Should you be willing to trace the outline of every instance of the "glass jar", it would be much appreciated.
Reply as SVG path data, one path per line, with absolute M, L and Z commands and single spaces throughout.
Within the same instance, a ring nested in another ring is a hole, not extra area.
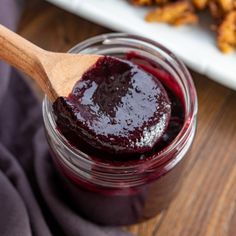
M 115 33 L 97 36 L 80 43 L 70 50 L 69 53 L 93 54 L 99 54 L 123 57 L 130 53 L 155 64 L 174 79 L 162 81 L 165 86 L 170 88 L 175 94 L 179 96 L 185 111 L 184 116 L 184 122 L 182 128 L 178 134 L 170 144 L 148 158 L 124 162 L 118 162 L 106 161 L 98 158 L 94 158 L 70 145 L 63 135 L 58 131 L 52 109 L 52 105 L 46 97 L 43 102 L 43 114 L 46 133 L 55 165 L 59 171 L 63 190 L 67 194 L 68 200 L 81 215 L 99 224 L 114 225 L 125 225 L 139 222 L 152 217 L 162 210 L 167 207 L 171 200 L 176 194 L 184 177 L 184 167 L 188 159 L 187 154 L 193 141 L 196 129 L 197 99 L 195 88 L 191 77 L 185 66 L 168 50 L 158 43 L 142 37 L 125 34 Z

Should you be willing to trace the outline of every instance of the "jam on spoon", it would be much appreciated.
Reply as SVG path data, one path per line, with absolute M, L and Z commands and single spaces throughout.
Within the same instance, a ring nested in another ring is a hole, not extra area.
M 153 148 L 163 136 L 168 127 L 169 122 L 171 115 L 171 103 L 165 89 L 157 78 L 132 62 L 116 58 L 105 56 L 97 61 L 97 63 L 90 68 L 75 85 L 72 92 L 66 97 L 60 97 L 53 103 L 53 107 L 59 129 L 66 137 L 71 144 L 79 147 L 81 142 L 103 152 L 118 154 L 122 157 L 122 154 L 131 154 L 144 153 L 152 150 Z

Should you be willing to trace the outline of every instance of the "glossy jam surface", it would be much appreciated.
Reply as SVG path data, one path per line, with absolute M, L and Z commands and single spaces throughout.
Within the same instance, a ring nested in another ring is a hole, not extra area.
M 97 150 L 101 153 L 114 153 L 124 160 L 125 156 L 120 154 L 140 154 L 145 152 L 149 152 L 160 142 L 166 142 L 169 128 L 175 129 L 175 122 L 171 116 L 171 111 L 175 116 L 175 106 L 176 100 L 171 92 L 167 94 L 166 90 L 158 78 L 130 61 L 109 57 L 103 57 L 94 66 L 87 71 L 74 87 L 72 93 L 67 97 L 61 97 L 56 100 L 53 105 L 54 112 L 57 117 L 57 124 L 59 129 L 72 145 L 80 149 L 84 149 Z

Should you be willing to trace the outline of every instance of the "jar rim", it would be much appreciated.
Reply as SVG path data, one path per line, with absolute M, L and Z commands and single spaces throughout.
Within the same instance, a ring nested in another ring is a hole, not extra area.
M 98 43 L 102 43 L 107 40 L 115 39 L 115 42 L 119 42 L 119 40 L 123 40 L 127 39 L 136 41 L 140 43 L 144 43 L 143 47 L 148 46 L 148 45 L 159 50 L 159 52 L 163 52 L 171 58 L 171 61 L 177 65 L 182 73 L 183 78 L 181 78 L 185 80 L 184 88 L 186 95 L 187 102 L 187 106 L 185 109 L 185 118 L 183 126 L 179 133 L 171 143 L 161 151 L 154 155 L 153 159 L 147 160 L 150 162 L 148 166 L 152 166 L 154 164 L 161 163 L 163 158 L 170 154 L 172 150 L 178 147 L 181 143 L 185 143 L 186 137 L 190 134 L 198 108 L 197 100 L 197 96 L 194 84 L 190 74 L 185 66 L 182 61 L 177 58 L 173 53 L 159 43 L 141 36 L 123 33 L 111 33 L 107 34 L 104 34 L 90 38 L 76 45 L 67 52 L 71 53 L 75 51 L 80 51 L 94 44 Z M 70 145 L 70 144 L 62 134 L 58 131 L 50 103 L 46 96 L 43 103 L 43 115 L 45 124 L 47 128 L 51 131 L 54 138 L 56 138 L 58 142 L 74 156 L 79 158 L 89 165 L 95 165 L 94 161 L 85 153 L 81 151 Z M 137 168 L 140 164 L 137 160 L 119 163 L 115 162 L 101 160 L 103 161 L 95 163 L 100 167 L 107 168 L 112 168 L 112 173 L 117 170 L 118 171 L 130 170 L 131 172 Z

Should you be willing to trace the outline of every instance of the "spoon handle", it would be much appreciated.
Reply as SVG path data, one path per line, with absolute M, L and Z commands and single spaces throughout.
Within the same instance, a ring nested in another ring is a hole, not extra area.
M 42 56 L 43 55 L 45 51 L 20 36 L 7 28 L 0 24 L 0 60 L 2 60 L 6 62 L 19 69 L 30 76 L 32 78 L 38 78 L 42 72 L 39 65 L 40 63 L 40 56 Z

